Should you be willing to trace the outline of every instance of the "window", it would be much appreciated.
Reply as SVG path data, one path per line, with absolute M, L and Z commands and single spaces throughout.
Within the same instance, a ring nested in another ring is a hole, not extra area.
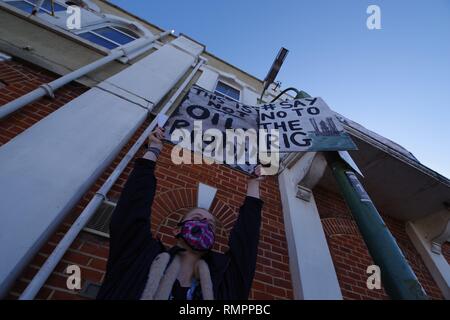
M 48 0 L 45 0 L 42 5 L 41 8 L 48 13 L 51 13 L 52 11 L 52 1 Z M 54 12 L 65 11 L 67 10 L 66 7 L 61 5 L 54 1 L 53 2 L 53 10 Z M 32 0 L 30 1 L 34 3 L 38 1 L 36 0 Z M 26 0 L 29 1 L 31 0 Z
M 33 9 L 37 3 L 38 0 L 24 0 L 20 1 L 7 1 L 8 4 L 28 13 L 31 14 Z M 44 13 L 51 14 L 52 12 L 52 1 L 48 0 L 45 0 L 40 8 L 39 13 Z M 53 12 L 66 11 L 66 7 L 57 3 L 57 2 L 53 1 Z
M 116 22 L 114 17 L 110 18 L 104 16 L 98 13 L 83 9 L 82 20 L 88 23 L 84 25 L 93 26 L 95 23 L 95 27 L 87 27 L 80 31 L 68 30 L 77 36 L 100 46 L 111 50 L 120 46 L 125 45 L 141 37 L 139 33 L 147 34 L 146 30 L 143 31 L 141 28 L 135 26 L 136 30 L 124 23 L 123 20 Z M 82 1 L 65 1 L 61 0 L 57 2 L 54 0 L 44 0 L 39 10 L 38 15 L 45 20 L 57 26 L 67 30 L 65 19 L 55 19 L 61 18 L 66 15 L 67 5 L 73 5 L 79 3 L 78 6 L 82 8 L 87 8 L 87 5 Z M 0 0 L 26 13 L 31 14 L 39 0 Z M 52 13 L 57 13 L 52 17 Z
M 81 37 L 87 40 L 109 49 L 113 49 L 119 46 L 124 45 L 133 41 L 140 37 L 127 29 L 115 26 L 107 26 L 105 27 L 99 28 L 78 34 Z
M 217 84 L 216 88 L 214 93 L 220 95 L 220 96 L 224 96 L 236 101 L 239 101 L 240 99 L 240 91 L 220 81 Z

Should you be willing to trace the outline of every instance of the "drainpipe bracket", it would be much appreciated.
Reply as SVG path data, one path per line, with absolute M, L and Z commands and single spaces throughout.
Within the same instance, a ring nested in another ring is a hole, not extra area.
M 433 241 L 431 243 L 431 248 L 430 248 L 432 252 L 439 255 L 442 254 L 442 247 L 440 243 Z
M 128 62 L 129 61 L 128 54 L 129 56 L 129 52 L 126 48 L 122 47 L 120 47 L 116 49 L 118 51 L 122 53 L 122 54 L 119 58 L 120 61 L 124 63 Z
M 43 84 L 38 87 L 42 88 L 46 92 L 46 96 L 50 97 L 52 99 L 56 98 L 55 97 L 53 88 L 48 84 Z
M 437 254 L 442 254 L 442 244 L 449 240 L 450 238 L 450 215 L 448 212 L 446 218 L 447 220 L 441 224 L 441 232 L 431 239 L 431 251 Z
M 312 192 L 311 189 L 308 188 L 298 184 L 297 189 L 296 197 L 304 201 L 308 202 L 310 201 Z
M 200 56 L 199 56 L 196 63 L 192 64 L 195 66 L 195 65 L 200 62 L 202 63 L 201 67 L 204 67 L 202 66 L 207 65 L 208 61 L 208 59 L 204 57 Z
M 97 195 L 100 196 L 103 200 L 103 201 L 107 200 L 107 198 L 105 194 L 101 192 L 100 193 L 99 191 L 95 193 L 96 197 Z

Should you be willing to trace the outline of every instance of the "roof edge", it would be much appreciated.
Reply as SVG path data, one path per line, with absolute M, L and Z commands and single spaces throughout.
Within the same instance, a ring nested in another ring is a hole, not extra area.
M 414 156 L 410 157 L 407 156 L 402 152 L 383 142 L 367 133 L 362 131 L 355 127 L 350 124 L 349 122 L 340 120 L 341 122 L 347 132 L 356 137 L 384 152 L 411 166 L 421 172 L 450 188 L 450 179 L 437 172 L 421 163 Z M 338 114 L 336 114 L 344 119 L 348 119 Z M 402 147 L 406 152 L 407 150 Z M 359 124 L 358 125 L 365 128 Z M 397 143 L 393 142 L 394 143 L 398 145 Z
M 204 52 L 213 58 L 218 60 L 223 63 L 229 66 L 234 68 L 248 76 L 262 83 L 263 83 L 263 80 L 254 75 L 253 75 L 242 69 L 226 61 L 212 53 L 207 50 L 206 51 L 206 46 L 204 45 L 199 41 L 183 33 L 179 34 L 182 35 L 197 43 L 198 43 L 205 47 L 205 51 Z M 99 0 L 109 5 L 114 8 L 123 12 L 140 21 L 150 25 L 156 29 L 160 30 L 162 32 L 167 31 L 162 28 L 137 15 L 132 13 L 125 9 L 107 0 Z

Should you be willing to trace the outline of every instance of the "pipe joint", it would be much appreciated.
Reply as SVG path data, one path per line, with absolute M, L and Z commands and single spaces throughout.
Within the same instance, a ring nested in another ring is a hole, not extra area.
M 103 192 L 97 191 L 95 194 L 95 196 L 100 196 L 102 199 L 102 201 L 105 201 L 107 198 L 105 194 Z
M 42 88 L 46 93 L 46 96 L 50 97 L 52 99 L 56 98 L 55 97 L 54 91 L 52 87 L 48 84 L 43 84 L 38 87 Z

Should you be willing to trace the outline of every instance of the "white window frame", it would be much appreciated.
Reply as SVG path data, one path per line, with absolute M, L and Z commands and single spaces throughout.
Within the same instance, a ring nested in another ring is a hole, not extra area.
M 43 8 L 40 8 L 45 12 L 41 12 L 36 15 L 36 21 L 56 31 L 64 34 L 74 39 L 75 40 L 102 52 L 107 53 L 117 48 L 110 49 L 96 43 L 83 38 L 79 36 L 80 33 L 91 32 L 107 41 L 120 47 L 127 45 L 138 39 L 143 37 L 154 36 L 152 32 L 140 24 L 135 21 L 129 20 L 116 16 L 104 13 L 89 7 L 91 10 L 83 8 L 80 9 L 90 11 L 94 14 L 98 15 L 99 19 L 98 23 L 92 23 L 84 27 L 80 30 L 68 30 L 57 23 L 52 22 L 51 18 L 55 19 L 59 18 L 58 14 L 66 11 L 56 11 L 55 16 L 51 16 L 51 12 Z M 92 31 L 93 30 L 102 27 L 112 27 L 117 31 L 126 35 L 134 39 L 134 40 L 126 44 L 122 45 L 113 40 L 100 35 Z M 24 1 L 31 5 L 35 5 L 28 0 L 0 0 L 0 7 L 11 10 L 24 17 L 29 18 L 30 14 L 8 3 L 12 1 Z M 126 28 L 138 36 L 138 38 L 120 30 L 114 27 L 121 27 Z M 132 24 L 136 26 L 137 30 L 130 29 L 126 24 Z M 68 6 L 64 3 L 55 0 L 58 4 L 67 8 Z M 85 0 L 87 5 L 90 6 L 92 2 L 89 0 Z
M 20 1 L 25 2 L 29 4 L 34 7 L 37 4 L 30 2 L 32 1 L 26 0 L 2 0 L 2 2 L 6 3 L 11 2 L 15 2 Z M 51 17 L 52 15 L 51 11 L 48 10 L 41 6 L 39 9 L 40 10 L 44 11 L 45 13 L 50 15 Z M 54 0 L 55 3 L 59 3 L 57 4 L 60 5 L 66 8 L 66 11 L 68 6 L 64 3 L 62 3 L 58 1 Z M 59 11 L 55 11 L 55 15 L 56 17 L 56 13 Z M 15 8 L 19 10 L 21 9 L 19 9 L 13 6 Z M 38 15 L 41 12 L 37 12 Z
M 234 101 L 239 102 L 241 101 L 242 97 L 242 89 L 238 88 L 235 86 L 230 84 L 229 82 L 225 81 L 219 76 L 219 77 L 216 82 L 214 88 L 214 92 L 215 94 L 218 93 Z M 219 82 L 221 82 L 226 85 L 238 91 L 239 91 L 239 99 L 237 100 L 234 98 L 228 95 L 216 90 Z
M 118 46 L 119 47 L 126 45 L 140 38 L 140 37 L 137 38 L 131 35 L 124 32 L 117 28 L 115 27 L 119 27 L 126 28 L 125 26 L 121 26 L 110 22 L 105 22 L 107 23 L 103 23 L 96 25 L 92 25 L 88 27 L 82 29 L 74 33 L 76 35 L 81 38 L 80 34 L 89 33 L 91 33 L 101 38 Z M 107 27 L 108 27 L 129 37 L 135 39 L 126 44 L 121 44 L 98 33 L 94 31 L 98 29 L 99 29 Z M 104 48 L 104 47 L 96 43 L 83 38 L 82 39 L 86 41 L 91 42 Z M 137 34 L 137 32 L 130 30 L 132 32 Z M 111 50 L 107 48 L 106 48 L 104 49 Z M 139 33 L 138 36 L 140 36 Z

